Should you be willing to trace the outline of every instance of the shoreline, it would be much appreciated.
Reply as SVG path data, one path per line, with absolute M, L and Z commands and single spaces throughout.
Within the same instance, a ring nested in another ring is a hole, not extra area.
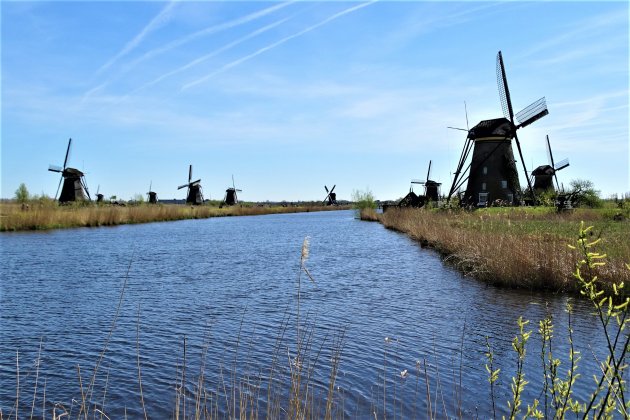
M 520 209 L 504 208 L 499 210 L 467 212 L 461 211 L 443 211 L 415 209 L 392 209 L 384 213 L 365 211 L 361 213 L 361 220 L 380 222 L 385 228 L 405 234 L 418 243 L 423 248 L 429 248 L 437 252 L 444 262 L 454 267 L 464 275 L 498 287 L 518 288 L 556 293 L 578 294 L 580 287 L 573 275 L 577 263 L 582 257 L 568 246 L 576 243 L 581 220 L 585 221 L 585 226 L 595 226 L 593 240 L 602 237 L 598 250 L 608 255 L 603 266 L 598 269 L 599 281 L 604 288 L 612 290 L 612 282 L 630 281 L 630 272 L 624 264 L 630 263 L 630 245 L 625 238 L 630 237 L 630 222 L 608 220 L 601 212 L 579 211 L 565 215 L 552 212 L 536 212 Z
M 56 204 L 41 205 L 37 203 L 33 203 L 25 208 L 16 203 L 1 203 L 0 208 L 0 232 L 13 232 L 38 231 L 85 227 L 97 227 L 172 221 L 192 219 L 203 219 L 215 217 L 229 217 L 328 211 L 347 210 L 351 206 L 243 206 L 219 207 L 207 205 L 195 206 L 172 204 L 145 204 L 123 206 L 109 205 L 82 205 L 60 206 Z

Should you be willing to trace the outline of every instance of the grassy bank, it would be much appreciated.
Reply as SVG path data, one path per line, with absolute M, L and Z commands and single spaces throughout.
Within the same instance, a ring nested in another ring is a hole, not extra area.
M 630 223 L 624 215 L 615 217 L 619 213 L 609 210 L 578 209 L 573 212 L 559 214 L 551 209 L 490 208 L 473 212 L 406 209 L 392 209 L 382 214 L 364 212 L 361 219 L 380 221 L 385 227 L 405 233 L 425 246 L 434 248 L 459 269 L 465 273 L 492 284 L 513 287 L 561 291 L 577 291 L 577 286 L 571 274 L 579 255 L 566 244 L 572 243 L 581 221 L 594 227 L 589 233 L 595 239 L 600 236 L 604 238 L 609 262 L 599 273 L 600 282 L 609 283 L 616 280 L 630 281 L 630 273 L 623 264 L 630 261 Z
M 156 205 L 143 204 L 127 206 L 103 205 L 76 205 L 60 206 L 55 203 L 42 203 L 34 202 L 27 206 L 23 206 L 16 203 L 0 203 L 0 231 L 46 230 L 51 229 L 83 227 L 110 226 L 124 224 L 129 224 L 229 216 L 261 215 L 268 214 L 307 212 L 346 209 L 342 206 L 242 206 L 224 207 L 210 206 L 164 205 L 160 204 Z

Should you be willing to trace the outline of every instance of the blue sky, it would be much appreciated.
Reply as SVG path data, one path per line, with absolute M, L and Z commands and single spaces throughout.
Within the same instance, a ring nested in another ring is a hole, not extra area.
M 578 178 L 592 180 L 605 196 L 630 191 L 629 148 L 629 9 L 628 2 L 211 2 L 181 1 L 173 2 L 0 2 L 2 18 L 2 98 L 1 197 L 9 198 L 23 181 L 32 193 L 54 195 L 59 175 L 46 171 L 49 164 L 62 165 L 68 138 L 74 138 L 69 165 L 85 171 L 89 189 L 125 199 L 147 191 L 151 181 L 160 198 L 185 198 L 185 191 L 175 189 L 187 180 L 188 164 L 193 164 L 193 178 L 201 178 L 206 198 L 222 199 L 233 174 L 244 201 L 324 199 L 324 185 L 337 184 L 338 199 L 350 199 L 352 191 L 370 189 L 378 199 L 393 199 L 406 195 L 412 178 L 425 178 L 429 160 L 433 160 L 432 176 L 448 190 L 466 134 L 446 127 L 466 127 L 465 102 L 471 127 L 481 120 L 502 117 L 496 81 L 496 53 L 502 50 L 515 111 L 545 95 L 550 115 L 518 132 L 528 170 L 547 162 L 545 135 L 549 135 L 556 160 L 568 157 L 572 165 L 558 173 L 561 183 Z

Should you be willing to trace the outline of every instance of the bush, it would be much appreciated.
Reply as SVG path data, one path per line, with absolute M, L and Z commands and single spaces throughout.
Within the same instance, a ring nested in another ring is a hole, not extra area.
M 600 191 L 595 189 L 592 181 L 577 179 L 570 182 L 571 192 L 575 198 L 576 205 L 581 207 L 600 208 L 603 206 L 603 202 L 599 195 Z
M 372 209 L 373 210 L 377 208 L 377 204 L 375 200 L 372 192 L 368 189 L 364 191 L 353 190 L 352 194 L 353 204 L 354 209 L 361 211 L 367 209 Z
M 29 192 L 25 184 L 21 183 L 15 192 L 15 198 L 18 203 L 25 203 L 29 200 L 30 196 Z

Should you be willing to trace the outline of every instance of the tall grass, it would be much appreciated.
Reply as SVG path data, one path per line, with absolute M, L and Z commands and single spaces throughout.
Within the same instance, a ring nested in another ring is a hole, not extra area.
M 32 203 L 28 208 L 15 204 L 4 203 L 0 205 L 0 231 L 42 230 L 63 228 L 109 226 L 117 225 L 189 219 L 200 219 L 214 217 L 256 215 L 334 210 L 344 209 L 348 207 L 314 206 L 272 206 L 242 207 L 238 206 L 226 207 L 174 205 L 155 205 L 145 204 L 129 206 L 99 205 L 76 205 L 60 206 L 55 203 L 49 204 Z
M 588 233 L 594 238 L 604 235 L 607 239 L 609 262 L 599 273 L 601 282 L 609 284 L 616 280 L 630 281 L 630 273 L 625 269 L 624 262 L 630 260 L 630 221 L 614 221 L 604 212 L 593 210 L 580 210 L 572 213 L 558 214 L 551 210 L 491 209 L 473 212 L 455 211 L 440 211 L 417 209 L 398 209 L 394 208 L 376 216 L 385 227 L 405 233 L 425 246 L 432 247 L 445 256 L 445 260 L 451 263 L 465 273 L 492 284 L 514 287 L 558 291 L 579 291 L 579 286 L 574 280 L 571 273 L 578 255 L 577 251 L 566 246 L 574 235 L 576 221 L 585 220 L 596 226 Z

